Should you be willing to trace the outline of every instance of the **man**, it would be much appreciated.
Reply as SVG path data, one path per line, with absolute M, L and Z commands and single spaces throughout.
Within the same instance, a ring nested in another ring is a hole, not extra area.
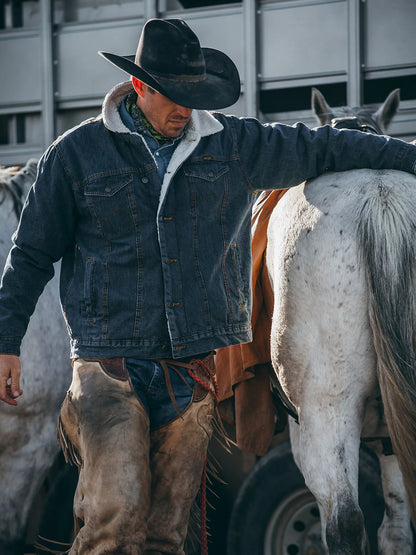
M 224 53 L 203 47 L 184 21 L 152 19 L 145 24 L 135 56 L 102 55 L 133 78 L 116 86 L 104 99 L 102 116 L 87 121 L 55 141 L 40 160 L 37 179 L 28 197 L 3 276 L 0 309 L 0 399 L 15 405 L 20 394 L 19 346 L 38 297 L 53 272 L 52 264 L 61 258 L 61 300 L 70 335 L 74 377 L 61 411 L 59 430 L 64 451 L 81 467 L 73 508 L 81 526 L 70 553 L 183 553 L 191 503 L 195 498 L 202 475 L 208 441 L 211 434 L 216 391 L 212 350 L 251 340 L 250 241 L 251 208 L 259 190 L 288 188 L 328 170 L 340 171 L 358 167 L 389 168 L 415 172 L 416 148 L 401 141 L 323 127 L 313 131 L 304 126 L 263 125 L 255 119 L 240 119 L 204 110 L 226 108 L 237 100 L 241 88 L 236 67 Z

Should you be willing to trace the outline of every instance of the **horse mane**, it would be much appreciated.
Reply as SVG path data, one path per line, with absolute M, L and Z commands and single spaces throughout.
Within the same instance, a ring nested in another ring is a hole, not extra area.
M 11 199 L 13 206 L 13 210 L 17 218 L 19 220 L 23 205 L 25 194 L 25 186 L 27 181 L 29 180 L 33 182 L 36 176 L 36 172 L 37 162 L 31 158 L 24 166 L 0 166 L 0 205 L 4 203 L 7 199 Z

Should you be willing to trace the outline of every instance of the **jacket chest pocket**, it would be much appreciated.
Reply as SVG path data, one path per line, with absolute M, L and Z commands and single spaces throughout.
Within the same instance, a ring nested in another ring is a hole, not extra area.
M 135 207 L 132 187 L 133 181 L 133 175 L 122 175 L 105 177 L 87 184 L 84 189 L 84 195 L 91 214 L 96 223 L 100 233 L 111 238 L 119 237 L 133 232 L 135 227 L 135 221 L 137 218 L 137 213 Z
M 229 188 L 229 169 L 228 165 L 219 163 L 209 163 L 193 164 L 183 168 L 187 178 L 192 196 L 191 200 L 192 204 L 192 211 L 198 214 L 200 218 L 211 220 L 220 214 Z

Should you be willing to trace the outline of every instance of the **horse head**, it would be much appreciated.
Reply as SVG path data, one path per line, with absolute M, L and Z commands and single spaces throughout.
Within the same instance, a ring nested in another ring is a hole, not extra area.
M 328 104 L 322 93 L 317 88 L 312 88 L 311 102 L 313 111 L 319 123 L 322 125 L 328 124 L 336 128 L 346 128 L 355 129 L 376 134 L 386 134 L 391 123 L 398 110 L 400 102 L 400 89 L 398 88 L 391 92 L 380 107 L 374 111 L 368 108 L 352 108 L 346 107 L 339 109 L 339 113 L 335 114 L 333 110 Z

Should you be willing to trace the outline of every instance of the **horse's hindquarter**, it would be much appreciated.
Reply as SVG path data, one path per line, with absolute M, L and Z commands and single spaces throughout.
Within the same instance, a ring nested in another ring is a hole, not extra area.
M 368 316 L 364 275 L 360 267 L 356 236 L 359 214 L 366 198 L 374 193 L 381 172 L 366 170 L 357 170 L 349 172 L 326 174 L 288 192 L 274 211 L 269 226 L 267 262 L 275 296 L 275 305 L 271 343 L 273 363 L 283 387 L 296 407 L 303 405 L 303 396 L 323 395 L 338 396 L 342 393 L 346 399 L 357 399 L 352 389 L 360 390 L 362 395 L 368 395 L 375 386 L 375 372 L 368 372 L 369 368 L 375 370 L 375 357 L 372 345 Z
M 327 174 L 285 195 L 270 219 L 267 264 L 273 284 L 275 303 L 271 342 L 273 364 L 283 388 L 298 411 L 300 426 L 291 423 L 290 430 L 293 455 L 319 505 L 324 526 L 329 523 L 323 534 L 334 545 L 345 541 L 345 525 L 360 521 L 357 480 L 360 434 L 380 436 L 380 410 L 375 410 L 374 397 L 380 390 L 389 434 L 399 466 L 390 469 L 385 457 L 381 457 L 383 484 L 390 508 L 379 536 L 383 545 L 382 553 L 412 553 L 412 542 L 403 487 L 404 482 L 412 521 L 416 524 L 416 506 L 413 495 L 416 487 L 416 468 L 414 456 L 416 448 L 416 390 L 414 373 L 416 304 L 415 281 L 416 239 L 416 176 L 391 170 L 379 171 L 358 170 L 341 174 Z M 363 537 L 354 526 L 347 533 L 354 552 L 364 552 Z M 338 524 L 343 509 L 347 510 L 341 539 Z M 391 499 L 399 500 L 392 509 Z M 397 473 L 400 466 L 403 482 Z

